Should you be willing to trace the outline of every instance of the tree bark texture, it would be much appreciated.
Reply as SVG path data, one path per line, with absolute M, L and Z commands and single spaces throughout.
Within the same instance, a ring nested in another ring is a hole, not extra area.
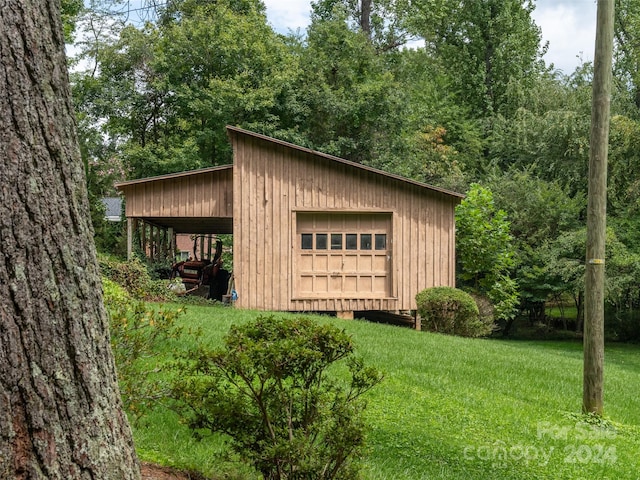
M 109 340 L 107 316 L 103 306 L 100 279 L 92 236 L 84 172 L 79 152 L 71 103 L 58 0 L 0 0 L 0 241 L 0 479 L 139 479 L 139 468 L 128 423 L 122 409 Z
M 371 16 L 372 0 L 361 0 L 360 17 L 360 25 L 362 30 L 367 36 L 371 40 L 372 33 L 371 30 Z

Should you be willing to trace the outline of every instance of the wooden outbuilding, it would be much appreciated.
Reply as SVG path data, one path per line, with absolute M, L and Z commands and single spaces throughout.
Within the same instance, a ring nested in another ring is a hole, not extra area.
M 455 286 L 455 239 L 454 208 L 464 196 L 458 194 L 235 127 L 227 127 L 233 150 L 233 164 L 119 183 L 117 187 L 124 193 L 129 232 L 129 250 L 137 237 L 146 252 L 171 251 L 173 236 L 178 233 L 207 234 L 233 233 L 233 270 L 238 307 L 274 311 L 319 311 L 336 312 L 347 317 L 354 311 L 398 311 L 415 310 L 415 294 L 428 286 Z

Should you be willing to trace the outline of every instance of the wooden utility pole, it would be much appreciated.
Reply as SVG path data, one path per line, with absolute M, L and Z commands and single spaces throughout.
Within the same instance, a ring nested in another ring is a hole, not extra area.
M 610 116 L 610 101 L 612 77 L 612 60 L 614 24 L 614 0 L 598 0 L 597 9 L 597 18 L 591 122 L 587 221 L 584 346 L 583 394 L 583 412 L 601 415 L 603 411 L 604 319 L 605 238 L 606 233 L 607 169 L 608 143 Z

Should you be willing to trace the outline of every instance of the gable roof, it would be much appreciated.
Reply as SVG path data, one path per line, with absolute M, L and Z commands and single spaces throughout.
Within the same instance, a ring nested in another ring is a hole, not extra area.
M 322 158 L 379 175 L 394 179 L 398 181 L 424 188 L 447 195 L 464 199 L 465 195 L 457 192 L 434 186 L 381 170 L 365 165 L 347 160 L 342 158 L 317 151 L 281 140 L 233 126 L 227 126 L 228 133 L 235 133 L 251 137 L 282 146 L 307 154 Z

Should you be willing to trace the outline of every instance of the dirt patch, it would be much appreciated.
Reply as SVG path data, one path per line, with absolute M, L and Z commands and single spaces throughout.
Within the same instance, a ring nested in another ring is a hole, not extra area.
M 149 463 L 143 462 L 141 464 L 141 476 L 142 480 L 207 480 L 207 478 L 196 472 L 181 471 L 169 467 L 165 467 Z

